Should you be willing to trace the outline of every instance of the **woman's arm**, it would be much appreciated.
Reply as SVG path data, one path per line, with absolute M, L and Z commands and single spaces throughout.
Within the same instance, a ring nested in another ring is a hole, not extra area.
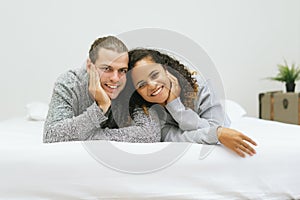
M 217 128 L 219 127 L 209 127 L 192 130 L 187 131 L 183 130 L 175 125 L 168 124 L 164 124 L 162 128 L 162 140 L 166 142 L 188 142 L 206 144 L 214 144 L 218 143 Z
M 257 146 L 256 142 L 251 139 L 244 134 L 236 130 L 228 128 L 218 127 L 213 127 L 205 128 L 189 131 L 184 131 L 174 125 L 165 125 L 162 129 L 162 137 L 163 141 L 170 142 L 188 142 L 206 144 L 215 144 L 219 142 L 223 145 L 237 154 L 242 157 L 245 157 L 245 154 L 252 156 L 257 153 L 251 145 Z
M 189 108 L 186 108 L 182 103 L 179 97 L 178 97 L 166 105 L 166 108 L 174 119 L 178 124 L 179 128 L 185 131 L 193 130 L 201 128 L 209 127 L 209 123 L 207 119 L 201 118 L 200 117 L 197 113 Z
M 217 100 L 209 87 L 207 83 L 205 85 L 199 86 L 198 93 L 198 97 L 195 101 L 195 111 L 191 109 L 184 106 L 179 97 L 170 102 L 166 106 L 166 108 L 174 119 L 178 124 L 179 128 L 185 131 L 194 130 L 204 128 L 211 126 L 219 126 L 224 124 L 225 118 L 225 114 L 221 104 L 219 100 Z

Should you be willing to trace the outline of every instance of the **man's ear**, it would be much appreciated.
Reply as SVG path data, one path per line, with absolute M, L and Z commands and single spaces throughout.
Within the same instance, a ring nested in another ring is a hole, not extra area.
M 88 73 L 89 73 L 91 66 L 91 61 L 89 57 L 86 62 L 86 69 Z

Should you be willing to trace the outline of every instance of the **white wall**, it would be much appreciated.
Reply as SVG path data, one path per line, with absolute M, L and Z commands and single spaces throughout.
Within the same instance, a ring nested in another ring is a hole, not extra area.
M 0 11 L 1 32 L 0 45 L 1 66 L 0 81 L 1 102 L 0 107 L 0 119 L 16 116 L 25 116 L 25 104 L 32 101 L 40 101 L 49 102 L 54 82 L 57 76 L 68 69 L 81 65 L 93 40 L 100 36 L 110 34 L 116 35 L 126 31 L 148 27 L 162 28 L 172 30 L 187 36 L 196 42 L 205 49 L 214 62 L 222 77 L 227 98 L 235 100 L 244 106 L 251 116 L 258 116 L 258 93 L 263 91 L 283 89 L 283 84 L 262 79 L 265 77 L 275 75 L 277 71 L 276 65 L 286 59 L 300 64 L 300 0 L 209 0 L 205 1 L 193 0 L 188 1 L 162 0 L 141 1 L 139 0 L 121 1 L 112 0 L 108 1 L 91 0 L 85 1 L 63 1 L 55 0 L 47 1 L 35 0 L 19 1 L 13 0 L 11 1 L 1 2 Z

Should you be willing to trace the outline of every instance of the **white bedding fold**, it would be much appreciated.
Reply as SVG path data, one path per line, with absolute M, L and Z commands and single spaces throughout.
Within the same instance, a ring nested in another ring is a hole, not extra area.
M 300 126 L 267 121 L 247 117 L 243 117 L 241 120 L 233 122 L 232 127 L 244 132 L 256 141 L 259 145 L 256 149 L 257 153 L 254 157 L 240 158 L 220 145 L 208 146 L 197 144 L 191 145 L 185 154 L 173 164 L 161 170 L 152 173 L 139 175 L 118 172 L 107 167 L 98 162 L 86 151 L 81 142 L 67 142 L 48 144 L 42 144 L 42 134 L 43 122 L 39 121 L 34 122 L 19 118 L 0 122 L 0 199 L 281 199 L 300 199 L 300 173 L 299 169 L 300 161 Z M 114 143 L 119 149 L 133 153 L 147 153 L 152 147 L 158 151 L 166 146 L 166 143 L 146 144 L 141 145 L 125 143 Z

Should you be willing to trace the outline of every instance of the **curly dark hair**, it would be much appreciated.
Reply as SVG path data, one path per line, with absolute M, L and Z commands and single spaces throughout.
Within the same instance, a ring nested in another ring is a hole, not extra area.
M 129 84 L 132 84 L 131 77 L 130 79 L 131 71 L 137 62 L 145 58 L 149 58 L 154 62 L 160 64 L 173 75 L 177 78 L 178 81 L 181 88 L 180 98 L 184 105 L 189 108 L 194 109 L 194 101 L 197 95 L 198 87 L 197 80 L 193 77 L 194 73 L 190 71 L 187 67 L 182 64 L 177 60 L 168 55 L 153 49 L 138 48 L 133 50 L 129 51 L 129 72 L 127 75 Z M 138 107 L 142 107 L 147 114 L 147 108 L 148 108 L 155 104 L 146 101 L 135 91 L 131 97 L 129 105 L 130 113 L 132 113 L 133 109 Z

